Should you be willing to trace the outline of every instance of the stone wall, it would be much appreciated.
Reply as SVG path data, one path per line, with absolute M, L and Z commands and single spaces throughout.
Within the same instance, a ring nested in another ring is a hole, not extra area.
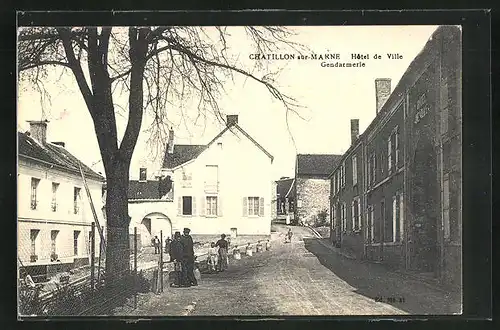
M 329 217 L 329 208 L 330 182 L 328 179 L 308 178 L 296 178 L 296 201 L 297 199 L 295 215 L 296 215 L 298 221 L 307 224 L 312 224 L 316 215 L 320 212 L 326 210 L 327 212 L 327 220 Z

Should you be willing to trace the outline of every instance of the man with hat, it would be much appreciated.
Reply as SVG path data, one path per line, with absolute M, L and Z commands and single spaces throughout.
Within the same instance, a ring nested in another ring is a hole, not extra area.
M 190 229 L 185 227 L 183 231 L 183 235 L 181 238 L 182 249 L 183 253 L 182 270 L 182 282 L 183 286 L 194 286 L 198 285 L 197 281 L 194 275 L 194 264 L 195 258 L 194 253 L 193 240 L 189 233 L 190 233 Z

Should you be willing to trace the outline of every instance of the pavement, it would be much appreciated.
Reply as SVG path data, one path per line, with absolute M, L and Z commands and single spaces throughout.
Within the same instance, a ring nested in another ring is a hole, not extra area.
M 285 225 L 275 225 L 276 234 L 270 250 L 255 254 L 251 257 L 245 256 L 240 260 L 231 260 L 228 271 L 216 274 L 203 274 L 198 286 L 189 288 L 175 288 L 165 287 L 164 292 L 160 294 L 147 293 L 139 295 L 137 309 L 127 306 L 116 308 L 113 315 L 162 316 L 223 316 L 268 315 L 406 315 L 451 314 L 460 312 L 460 298 L 431 288 L 411 278 L 407 278 L 389 271 L 381 265 L 366 263 L 346 258 L 332 251 L 306 227 L 290 227 Z M 291 243 L 284 244 L 283 235 L 289 228 L 293 229 L 294 235 Z

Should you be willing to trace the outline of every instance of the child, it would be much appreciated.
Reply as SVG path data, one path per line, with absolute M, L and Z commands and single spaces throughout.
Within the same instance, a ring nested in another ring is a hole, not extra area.
M 218 250 L 218 249 L 213 241 L 210 245 L 210 247 L 208 250 L 208 262 L 210 271 L 211 271 L 215 272 L 217 268 Z
M 266 243 L 266 251 L 269 251 L 271 246 L 269 239 L 268 239 Z
M 253 255 L 253 251 L 251 246 L 250 243 L 248 243 L 246 249 L 246 254 L 247 256 L 251 256 Z

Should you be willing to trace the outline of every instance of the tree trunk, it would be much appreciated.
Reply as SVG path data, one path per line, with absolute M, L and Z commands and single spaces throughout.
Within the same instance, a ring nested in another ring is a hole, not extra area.
M 126 162 L 120 162 L 119 160 L 114 162 L 115 164 L 112 175 L 107 178 L 106 212 L 107 218 L 107 238 L 106 261 L 106 286 L 113 286 L 121 281 L 119 280 L 130 273 L 130 268 L 129 225 L 130 221 L 128 213 L 128 198 L 127 193 L 129 178 L 129 168 Z

